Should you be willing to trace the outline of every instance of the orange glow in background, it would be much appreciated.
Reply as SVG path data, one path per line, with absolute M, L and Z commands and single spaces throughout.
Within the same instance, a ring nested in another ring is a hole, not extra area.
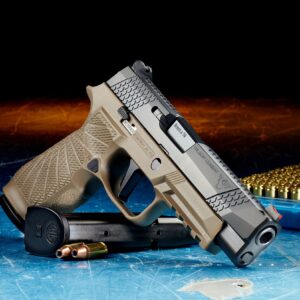
M 172 102 L 180 113 L 188 120 L 201 137 L 221 155 L 232 167 L 241 165 L 246 168 L 248 162 L 251 168 L 267 169 L 266 161 L 271 161 L 275 167 L 287 164 L 291 161 L 295 163 L 300 162 L 300 158 L 296 158 L 300 152 L 300 105 L 288 100 L 241 100 L 230 98 L 222 99 L 172 98 Z M 38 99 L 2 103 L 1 108 L 0 128 L 1 140 L 1 161 L 7 161 L 6 155 L 10 156 L 9 150 L 16 148 L 23 152 L 26 147 L 25 156 L 30 153 L 29 148 L 34 148 L 34 155 L 46 149 L 65 136 L 80 127 L 87 116 L 89 109 L 89 99 L 56 99 L 42 98 Z M 247 174 L 246 169 L 243 173 Z

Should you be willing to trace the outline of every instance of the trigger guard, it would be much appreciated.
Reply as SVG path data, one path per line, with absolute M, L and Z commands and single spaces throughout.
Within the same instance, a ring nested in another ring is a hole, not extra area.
M 137 215 L 131 216 L 127 215 L 127 217 L 130 221 L 139 226 L 148 226 L 152 224 L 155 221 L 162 215 L 163 215 L 165 211 L 169 208 L 168 204 L 164 201 L 162 199 L 161 195 L 160 195 L 156 193 L 155 199 L 153 201 L 149 206 Z

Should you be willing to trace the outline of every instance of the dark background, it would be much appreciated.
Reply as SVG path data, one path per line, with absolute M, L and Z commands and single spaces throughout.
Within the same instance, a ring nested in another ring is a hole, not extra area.
M 180 3 L 177 8 L 174 2 L 166 8 L 149 2 L 121 6 L 114 1 L 111 8 L 102 2 L 89 4 L 85 1 L 84 5 L 69 4 L 67 8 L 53 4 L 12 4 L 10 9 L 2 7 L 0 11 L 0 138 L 0 166 L 18 159 L 28 159 L 42 152 L 79 127 L 86 117 L 89 105 L 85 90 L 86 85 L 97 85 L 107 80 L 121 69 L 139 59 L 153 67 L 153 81 L 188 120 L 200 135 L 224 160 L 239 177 L 280 167 L 299 163 L 300 140 L 299 61 L 299 23 L 298 8 L 274 4 L 266 6 L 213 5 L 209 8 Z
M 55 5 L 44 8 L 25 6 L 2 11 L 3 17 L 1 21 L 1 100 L 50 96 L 65 97 L 84 96 L 86 84 L 96 85 L 106 80 L 117 71 L 139 59 L 143 60 L 154 69 L 154 80 L 164 93 L 170 96 L 232 96 L 242 98 L 289 98 L 297 101 L 299 94 L 298 90 L 299 72 L 298 23 L 292 7 L 286 9 L 280 6 L 263 8 L 215 7 L 209 10 L 184 6 L 175 13 L 173 5 L 164 11 L 161 7 L 136 7 L 140 11 L 107 8 L 88 5 L 80 7 L 70 6 L 66 9 Z

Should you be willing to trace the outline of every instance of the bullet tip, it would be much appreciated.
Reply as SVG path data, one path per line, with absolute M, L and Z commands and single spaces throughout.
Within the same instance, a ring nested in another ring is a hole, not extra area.
M 77 249 L 73 249 L 71 255 L 72 253 L 72 257 L 74 258 L 81 259 L 87 258 L 88 254 L 88 252 L 86 248 L 82 246 L 83 247 L 81 247 Z
M 63 258 L 69 256 L 71 252 L 70 249 L 71 248 L 65 248 L 61 249 L 58 249 L 56 252 L 56 257 L 59 258 Z

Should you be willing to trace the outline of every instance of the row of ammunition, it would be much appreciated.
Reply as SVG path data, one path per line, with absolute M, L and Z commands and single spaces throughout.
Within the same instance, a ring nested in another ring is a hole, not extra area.
M 300 200 L 300 164 L 297 165 L 289 166 L 282 168 L 275 169 L 271 171 L 263 173 L 251 175 L 242 179 L 242 183 L 256 196 L 261 196 L 273 198 L 280 198 L 287 199 Z
M 68 244 L 63 246 L 56 251 L 56 257 L 66 259 L 70 258 L 77 259 L 83 259 L 96 258 L 104 256 L 108 253 L 108 250 L 106 244 L 102 242 L 92 243 L 86 244 L 82 242 L 77 242 L 79 243 Z

